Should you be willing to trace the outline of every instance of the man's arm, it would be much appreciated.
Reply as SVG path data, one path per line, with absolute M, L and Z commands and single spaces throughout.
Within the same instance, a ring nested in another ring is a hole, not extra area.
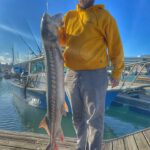
M 64 26 L 60 26 L 62 27 L 59 27 L 58 32 L 58 38 L 59 44 L 63 47 L 64 47 L 66 43 L 66 39 L 65 30 Z
M 122 73 L 122 71 L 124 67 L 124 56 L 122 44 L 120 36 L 116 22 L 114 18 L 110 15 L 108 19 L 108 23 L 106 27 L 106 39 L 108 48 L 108 52 L 109 58 L 113 67 L 112 74 L 112 80 L 111 78 L 112 87 L 114 87 L 118 85 L 119 83 L 120 78 Z
M 62 23 L 58 30 L 58 38 L 59 44 L 63 47 L 65 47 L 66 43 L 66 28 L 65 30 L 66 26 L 66 19 L 69 13 L 66 13 L 62 21 Z

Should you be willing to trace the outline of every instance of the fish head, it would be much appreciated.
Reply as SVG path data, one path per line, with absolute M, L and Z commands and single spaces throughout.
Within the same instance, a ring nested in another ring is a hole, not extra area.
M 58 36 L 58 29 L 61 24 L 62 20 L 62 15 L 60 14 L 54 15 L 56 16 L 51 16 L 47 13 L 44 13 L 44 14 L 41 21 L 41 34 L 44 45 L 44 47 L 48 47 L 51 45 L 49 44 L 55 43 L 57 42 Z
M 63 23 L 63 15 L 60 13 L 57 14 L 53 16 L 52 17 L 53 21 L 58 25 L 56 26 L 61 26 Z

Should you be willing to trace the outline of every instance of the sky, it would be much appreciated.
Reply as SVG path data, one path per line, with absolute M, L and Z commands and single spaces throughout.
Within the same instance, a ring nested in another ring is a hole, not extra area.
M 78 0 L 0 0 L 0 63 L 12 62 L 12 47 L 14 47 L 15 55 L 15 61 L 22 61 L 28 59 L 31 54 L 29 47 L 37 54 L 39 53 L 38 47 L 42 48 L 41 47 L 40 24 L 41 19 L 42 15 L 47 9 L 46 5 L 48 1 L 48 10 L 49 14 L 53 15 L 57 13 L 61 13 L 65 14 L 69 10 L 75 9 Z M 116 19 L 123 45 L 125 57 L 136 57 L 142 55 L 150 55 L 150 14 L 149 12 L 150 0 L 96 0 L 94 4 L 104 4 L 106 9 L 113 15 L 115 19 Z

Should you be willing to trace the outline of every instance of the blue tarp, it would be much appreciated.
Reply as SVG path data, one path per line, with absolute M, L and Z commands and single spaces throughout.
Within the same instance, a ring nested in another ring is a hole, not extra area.
M 24 68 L 20 67 L 16 67 L 18 66 L 14 67 L 13 68 L 14 72 L 17 73 L 21 74 L 24 70 Z

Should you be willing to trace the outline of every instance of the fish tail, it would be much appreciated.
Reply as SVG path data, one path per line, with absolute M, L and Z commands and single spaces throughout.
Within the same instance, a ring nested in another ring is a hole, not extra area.
M 45 116 L 42 120 L 39 125 L 39 128 L 44 128 L 48 135 L 50 136 L 50 130 L 49 130 L 47 117 Z
M 46 150 L 59 150 L 58 147 L 57 143 L 55 141 L 52 146 L 52 144 L 48 144 L 48 147 L 47 145 Z
M 47 148 L 46 146 L 46 150 L 52 150 L 52 148 L 51 144 L 48 144 Z

